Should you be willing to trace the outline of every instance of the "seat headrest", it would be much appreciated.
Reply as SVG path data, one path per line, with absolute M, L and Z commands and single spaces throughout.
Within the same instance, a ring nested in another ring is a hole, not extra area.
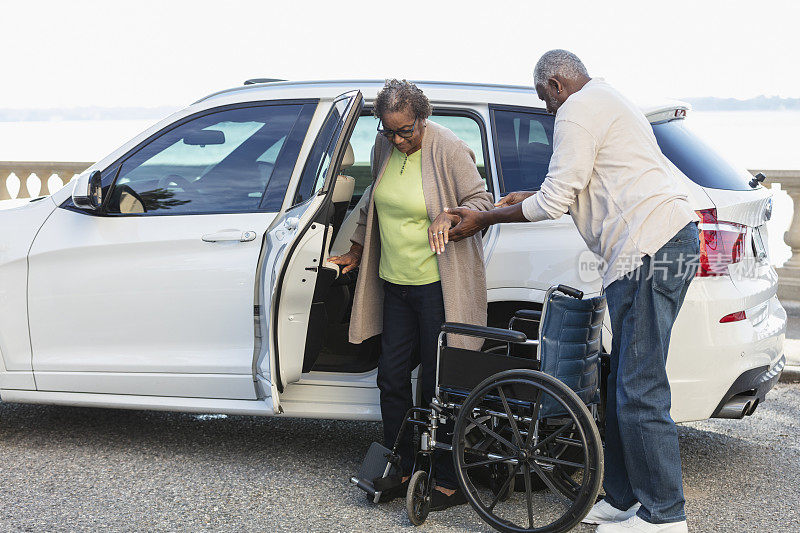
M 345 153 L 342 160 L 340 167 L 340 171 L 353 165 L 355 161 L 354 158 L 354 153 L 353 149 L 352 144 L 348 142 Z

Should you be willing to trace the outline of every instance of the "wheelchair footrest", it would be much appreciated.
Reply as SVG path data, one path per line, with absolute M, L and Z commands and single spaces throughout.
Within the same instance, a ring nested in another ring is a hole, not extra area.
M 400 484 L 401 480 L 399 469 L 394 463 L 392 451 L 376 442 L 372 442 L 357 475 L 349 480 L 360 489 L 365 491 L 376 503 L 382 492 Z

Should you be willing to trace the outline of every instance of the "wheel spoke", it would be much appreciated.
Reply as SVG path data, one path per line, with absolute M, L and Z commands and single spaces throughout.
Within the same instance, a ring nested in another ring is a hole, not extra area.
M 496 390 L 498 391 L 511 427 L 518 446 L 522 447 L 524 445 L 524 441 L 518 428 L 517 423 L 511 410 L 509 405 L 505 394 L 502 389 L 502 386 L 498 386 Z
M 538 427 L 538 416 L 540 409 L 540 405 L 542 393 L 542 389 L 538 389 L 537 393 L 531 418 L 531 422 L 529 428 L 527 437 L 524 449 L 530 449 L 533 439 L 534 433 L 536 433 L 535 429 Z
M 565 472 L 560 469 L 557 469 L 560 475 L 562 480 L 566 482 L 572 487 L 573 493 L 578 491 L 581 487 L 581 484 L 577 483 L 572 477 Z
M 550 435 L 535 445 L 530 451 L 531 453 L 535 451 L 540 449 L 548 444 L 553 441 L 567 430 L 571 428 L 576 422 L 572 420 L 565 424 L 556 430 Z
M 537 455 L 533 457 L 537 461 L 552 464 L 574 467 L 574 468 L 585 469 L 586 465 L 584 464 L 573 462 L 541 455 Z
M 502 486 L 498 491 L 490 505 L 486 508 L 490 513 L 500 500 L 505 491 L 507 491 L 509 487 L 511 482 L 514 478 L 519 470 L 521 465 L 518 463 L 512 470 L 510 474 Z
M 507 461 L 516 459 L 516 456 L 505 457 L 495 458 L 473 463 L 466 464 L 462 467 L 465 469 L 468 469 L 476 467 L 506 462 Z
M 552 493 L 554 493 L 561 503 L 568 507 L 572 506 L 572 502 L 557 488 L 552 480 L 535 461 L 531 461 L 530 465 L 539 477 L 545 484 L 549 488 Z
M 525 488 L 526 496 L 527 510 L 529 525 L 529 529 L 533 529 L 533 517 L 532 494 L 532 488 L 530 472 L 530 469 L 527 465 L 523 472 L 524 476 Z
M 478 422 L 470 416 L 467 416 L 467 421 L 471 423 L 481 431 L 490 436 L 494 437 L 497 441 L 502 443 L 515 452 L 519 449 L 503 437 L 497 433 L 482 424 Z

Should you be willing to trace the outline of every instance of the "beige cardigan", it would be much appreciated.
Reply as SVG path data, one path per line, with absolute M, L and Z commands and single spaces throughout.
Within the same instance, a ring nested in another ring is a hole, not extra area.
M 428 216 L 431 222 L 448 207 L 466 207 L 484 211 L 492 208 L 492 200 L 475 165 L 475 156 L 471 149 L 450 130 L 428 120 L 421 148 L 422 187 Z M 358 226 L 350 240 L 364 247 L 355 292 L 349 332 L 350 342 L 359 343 L 383 331 L 383 281 L 379 278 L 380 242 L 378 223 L 372 192 L 380 181 L 392 150 L 392 144 L 379 134 L 375 142 L 372 170 L 374 182 L 365 192 L 369 197 L 359 215 Z M 445 311 L 445 321 L 486 325 L 487 303 L 486 283 L 481 233 L 474 236 L 458 242 L 449 242 L 438 259 Z M 483 340 L 468 337 L 448 335 L 447 345 L 471 349 L 479 349 Z

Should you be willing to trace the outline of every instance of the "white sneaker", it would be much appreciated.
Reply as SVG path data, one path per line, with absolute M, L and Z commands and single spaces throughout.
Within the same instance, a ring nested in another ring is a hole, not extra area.
M 657 524 L 650 523 L 635 515 L 625 521 L 600 525 L 596 530 L 597 533 L 688 533 L 688 527 L 686 521 Z
M 641 504 L 636 503 L 627 510 L 619 510 L 604 500 L 602 500 L 594 505 L 586 516 L 582 521 L 582 523 L 597 525 L 621 522 L 635 515 Z

